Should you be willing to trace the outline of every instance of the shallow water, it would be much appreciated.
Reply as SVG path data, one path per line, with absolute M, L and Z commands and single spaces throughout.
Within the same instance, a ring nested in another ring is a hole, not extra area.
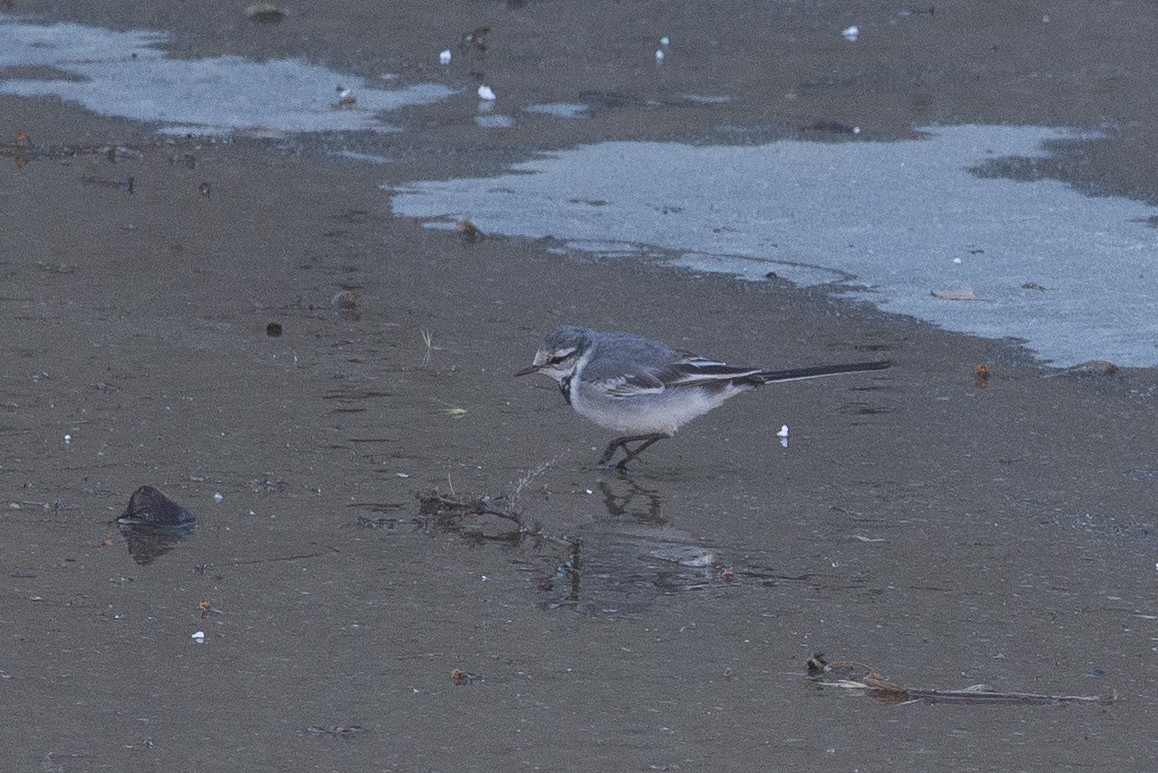
M 501 106 L 514 128 L 478 128 L 476 103 L 426 106 L 384 145 L 325 146 L 342 157 L 294 157 L 258 143 L 195 143 L 95 117 L 74 104 L 0 96 L 15 124 L 54 152 L 4 142 L 0 264 L 0 566 L 0 684 L 14 709 L 0 725 L 0 758 L 16 770 L 711 770 L 1150 769 L 1158 759 L 1154 515 L 1155 372 L 1046 375 L 1007 347 L 767 283 L 639 267 L 637 261 L 560 261 L 558 240 L 466 239 L 391 214 L 381 191 L 436 179 L 488 179 L 494 166 L 555 145 L 518 135 L 531 120 L 602 135 L 586 152 L 633 131 L 624 116 L 634 109 L 703 137 L 743 122 L 716 112 L 759 99 L 701 103 L 679 95 L 743 92 L 731 78 L 761 52 L 712 44 L 702 17 L 638 20 L 638 8 L 596 3 L 507 8 L 505 42 L 469 63 L 514 84 L 522 74 L 543 85 L 525 104 L 592 104 L 590 119 L 572 120 Z M 636 330 L 709 355 L 774 367 L 892 357 L 900 364 L 879 375 L 779 386 L 741 397 L 649 450 L 626 478 L 590 467 L 607 434 L 575 417 L 548 380 L 515 379 L 546 331 L 562 320 Z M 888 679 L 915 687 L 1117 696 L 1108 706 L 891 705 L 807 680 L 804 661 L 815 652 L 868 664 Z M 874 63 L 867 80 L 887 85 L 895 51 L 875 48 L 896 8 L 850 20 L 792 6 L 779 26 L 822 62 L 854 54 Z M 143 565 L 114 521 L 141 484 L 154 485 L 197 516 L 197 526 Z M 437 518 L 419 503 L 422 493 L 507 496 L 523 485 L 517 508 L 536 534 L 510 540 L 510 522 L 490 517 Z M 281 41 L 307 31 L 371 49 L 375 5 L 358 13 L 288 17 Z M 548 78 L 526 53 L 558 45 L 569 58 L 600 40 L 572 41 L 589 29 L 626 31 L 608 38 L 615 73 L 559 66 Z M 412 20 L 403 41 L 423 40 L 416 62 L 435 58 L 447 38 L 478 26 L 477 7 L 450 5 L 435 34 Z M 713 19 L 736 41 L 781 7 L 722 5 Z M 787 143 L 796 154 L 859 153 L 885 142 Z M 616 73 L 634 82 L 672 78 L 670 101 L 631 94 Z M 957 173 L 963 185 L 1018 194 L 1039 185 Z M 1006 129 L 1019 151 L 1039 153 L 1039 129 Z M 659 27 L 675 41 L 662 71 L 651 60 Z M 942 262 L 945 276 L 974 270 L 987 253 Z M 1059 182 L 1049 195 L 1118 208 L 1122 201 L 1082 199 Z M 1042 25 L 1040 14 L 1014 29 L 1031 44 Z M 863 30 L 853 49 L 839 34 L 853 22 Z M 133 177 L 135 189 L 86 181 Z M 934 149 L 937 138 L 891 146 Z M 556 86 L 578 69 L 582 87 Z M 988 52 L 993 29 L 973 30 Z M 595 228 L 591 242 L 624 239 Z M 590 198 L 574 211 L 607 210 Z M 985 157 L 962 151 L 962 167 Z M 968 46 L 952 61 L 975 62 Z

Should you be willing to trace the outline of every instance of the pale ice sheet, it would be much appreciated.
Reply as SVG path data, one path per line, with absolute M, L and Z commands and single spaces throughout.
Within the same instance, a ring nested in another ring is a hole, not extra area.
M 726 272 L 758 281 L 770 272 L 803 286 L 830 284 L 896 312 L 930 320 L 949 329 L 991 337 L 1021 337 L 1044 358 L 1063 366 L 1098 357 L 1137 367 L 1158 364 L 1158 231 L 1144 223 L 1158 212 L 1144 203 L 1116 197 L 1091 197 L 1058 180 L 1023 182 L 972 173 L 982 163 L 1007 156 L 1045 157 L 1044 142 L 1077 136 L 1061 129 L 970 125 L 926 129 L 920 140 L 823 142 L 785 140 L 759 146 L 695 146 L 671 143 L 609 142 L 547 155 L 516 165 L 497 178 L 418 182 L 393 192 L 393 209 L 399 215 L 429 219 L 468 218 L 486 233 L 558 238 L 576 249 L 598 244 L 635 245 L 643 255 L 657 248 L 683 255 L 670 263 L 702 271 Z M 956 289 L 968 284 L 983 301 L 950 301 L 932 297 L 932 291 Z
M 153 30 L 117 31 L 69 23 L 37 24 L 0 15 L 0 67 L 38 66 L 56 69 L 59 77 L 0 79 L 0 92 L 30 97 L 51 96 L 78 103 L 94 113 L 162 124 L 162 132 L 208 134 L 241 131 L 263 134 L 320 131 L 391 130 L 379 114 L 408 105 L 432 103 L 454 93 L 440 84 L 417 84 L 392 89 L 300 60 L 255 61 L 232 55 L 200 59 L 169 59 L 162 47 L 168 35 Z M 337 107 L 339 85 L 349 89 L 357 101 L 354 105 Z

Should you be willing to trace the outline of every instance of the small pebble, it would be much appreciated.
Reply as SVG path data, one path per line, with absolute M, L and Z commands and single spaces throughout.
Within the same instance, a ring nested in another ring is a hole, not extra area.
M 481 100 L 492 101 L 496 99 L 496 93 L 488 86 L 484 84 L 478 87 L 477 95 Z
M 219 491 L 213 495 L 214 502 L 220 504 L 223 500 L 223 496 Z
M 190 635 L 194 642 L 201 644 L 205 641 L 206 636 L 203 631 L 198 631 Z
M 439 60 L 441 65 L 449 65 L 452 59 L 452 52 L 448 49 L 442 51 L 439 56 Z
M 330 301 L 330 305 L 332 310 L 344 316 L 357 318 L 358 304 L 359 299 L 358 294 L 354 291 L 348 290 L 344 290 L 335 294 Z
M 851 42 L 856 42 L 859 36 L 859 27 L 854 25 L 846 28 L 842 31 L 842 34 L 845 39 Z
M 456 233 L 467 243 L 474 243 L 482 239 L 484 235 L 478 227 L 470 221 L 465 219 L 457 220 L 455 224 Z

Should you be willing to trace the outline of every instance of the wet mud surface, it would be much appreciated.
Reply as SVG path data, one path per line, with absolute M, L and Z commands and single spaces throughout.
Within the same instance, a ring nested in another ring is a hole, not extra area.
M 537 103 L 572 102 L 582 90 L 606 93 L 591 117 L 483 134 L 459 104 L 413 108 L 397 137 L 215 142 L 157 138 L 135 125 L 57 102 L 0 97 L 5 137 L 23 129 L 41 148 L 93 148 L 93 152 L 6 153 L 0 189 L 0 505 L 0 684 L 10 710 L 0 729 L 2 757 L 17 770 L 838 770 L 1150 769 L 1158 756 L 1152 729 L 1158 704 L 1155 514 L 1158 376 L 1151 370 L 1052 372 L 1006 342 L 958 336 L 815 293 L 622 263 L 561 259 L 545 241 L 474 238 L 391 216 L 385 184 L 487 172 L 539 149 L 609 138 L 715 139 L 725 123 L 752 135 L 862 124 L 899 136 L 921 122 L 971 120 L 1096 125 L 1113 116 L 1118 132 L 1064 174 L 1144 199 L 1153 196 L 1150 67 L 1133 54 L 1155 21 L 1146 4 L 1024 6 L 982 23 L 974 5 L 928 17 L 874 4 L 867 17 L 935 25 L 937 40 L 848 51 L 839 29 L 866 20 L 816 4 L 722 5 L 710 17 L 651 4 L 453 4 L 435 22 L 426 3 L 387 13 L 351 1 L 257 30 L 215 8 L 196 25 L 178 5 L 81 3 L 55 9 L 17 2 L 19 12 L 69 13 L 84 23 L 172 30 L 184 55 L 310 56 L 370 73 L 427 67 L 464 32 L 489 23 L 488 79 Z M 899 364 L 878 377 L 773 385 L 730 402 L 646 452 L 623 477 L 592 466 L 609 435 L 571 413 L 551 382 L 514 379 L 549 329 L 566 322 L 639 332 L 706 355 L 775 368 L 888 357 Z M 1115 696 L 1090 705 L 886 705 L 860 691 L 826 689 L 805 677 L 812 653 L 871 665 L 894 683 L 959 689 L 979 683 L 1014 693 Z M 196 516 L 196 526 L 143 563 L 115 522 L 139 486 L 152 485 Z M 698 42 L 698 67 L 659 72 L 660 85 L 638 86 L 659 34 Z M 502 509 L 516 492 L 519 519 L 431 513 L 418 496 L 433 490 L 449 497 L 487 496 Z M 735 96 L 723 116 L 673 98 L 710 84 Z M 389 146 L 393 165 L 371 166 L 326 155 L 332 148 Z M 373 36 L 399 38 L 398 54 L 368 53 Z M 1104 45 L 1066 46 L 1080 30 Z M 792 427 L 788 449 L 775 436 L 782 423 Z

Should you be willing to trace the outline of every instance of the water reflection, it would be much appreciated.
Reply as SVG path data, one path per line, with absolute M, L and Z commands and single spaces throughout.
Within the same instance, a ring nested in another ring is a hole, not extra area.
M 477 548 L 492 550 L 496 561 L 504 561 L 528 576 L 540 607 L 547 610 L 568 609 L 589 616 L 614 617 L 644 613 L 665 597 L 704 593 L 725 597 L 762 588 L 809 588 L 820 595 L 865 590 L 865 578 L 799 571 L 751 546 L 727 546 L 675 526 L 663 492 L 623 477 L 595 483 L 606 517 L 600 514 L 567 532 L 554 531 L 541 506 L 528 504 L 517 495 L 490 495 L 420 491 L 418 517 L 358 517 L 355 522 L 363 528 L 379 529 L 402 538 L 456 539 Z
M 135 563 L 142 566 L 148 565 L 161 556 L 171 551 L 180 543 L 185 541 L 194 531 L 196 525 L 191 523 L 179 526 L 156 526 L 144 524 L 132 524 L 120 523 L 118 527 L 127 544 L 129 554 Z
M 596 486 L 608 516 L 562 537 L 561 545 L 552 556 L 554 560 L 541 562 L 537 568 L 537 588 L 545 595 L 540 604 L 547 609 L 570 608 L 583 614 L 606 617 L 644 612 L 658 597 L 725 586 L 732 581 L 734 574 L 715 548 L 701 544 L 689 532 L 673 527 L 663 511 L 664 498 L 660 491 L 647 487 L 628 477 L 620 477 L 612 480 L 599 481 Z
M 663 500 L 658 491 L 641 486 L 632 479 L 621 478 L 612 482 L 600 481 L 597 485 L 608 513 L 614 519 L 623 519 L 628 518 L 644 524 L 659 525 L 667 523 L 661 511 Z
M 673 529 L 595 528 L 566 535 L 567 547 L 554 565 L 543 563 L 538 567 L 537 588 L 544 595 L 539 604 L 546 609 L 568 608 L 586 615 L 608 617 L 643 613 L 661 597 L 725 587 L 731 582 L 726 577 L 727 567 L 717 563 L 717 551 L 691 542 L 689 534 Z

